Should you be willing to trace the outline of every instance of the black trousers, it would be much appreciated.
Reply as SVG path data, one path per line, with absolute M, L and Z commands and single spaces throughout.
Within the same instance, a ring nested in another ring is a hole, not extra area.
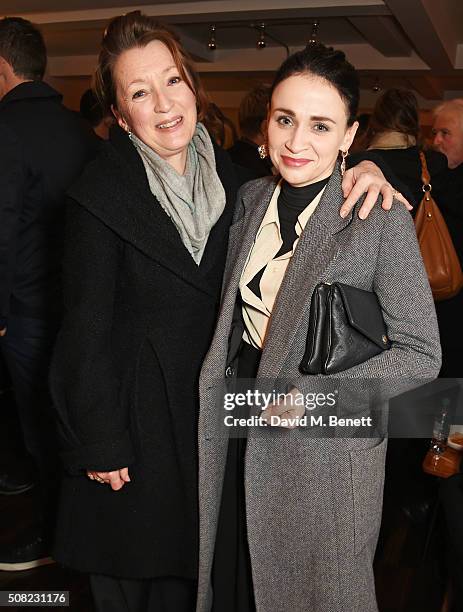
M 50 322 L 39 319 L 12 316 L 8 318 L 7 334 L 0 338 L 0 349 L 11 380 L 26 449 L 33 458 L 38 470 L 41 487 L 44 518 L 50 522 L 54 522 L 55 503 L 60 472 L 54 413 L 48 387 L 48 374 L 54 342 L 56 337 L 58 322 Z
M 251 563 L 247 536 L 244 475 L 244 467 L 247 441 L 246 437 L 231 437 L 229 441 L 217 530 L 211 579 L 213 594 L 212 612 L 255 612 L 255 605 Z M 254 379 L 257 373 L 261 356 L 261 352 L 242 341 L 238 359 L 237 376 L 244 383 L 244 387 Z M 233 416 L 248 417 L 249 407 L 243 407 L 241 411 Z M 247 389 L 240 387 L 240 392 Z
M 90 575 L 90 581 L 95 607 L 95 612 L 194 612 L 196 604 L 197 585 L 196 581 L 177 578 L 157 578 L 148 580 L 120 579 L 102 575 Z

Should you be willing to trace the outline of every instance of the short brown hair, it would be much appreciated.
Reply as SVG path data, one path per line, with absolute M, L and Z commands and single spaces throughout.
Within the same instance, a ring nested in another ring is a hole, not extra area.
M 158 41 L 164 44 L 170 51 L 181 76 L 195 95 L 198 109 L 198 119 L 203 117 L 207 104 L 207 99 L 190 57 L 181 44 L 178 36 L 165 25 L 153 18 L 143 14 L 139 11 L 135 11 L 119 16 L 111 20 L 105 31 L 102 42 L 102 48 L 99 55 L 98 65 L 94 78 L 94 88 L 101 105 L 106 113 L 111 113 L 111 106 L 117 107 L 116 88 L 113 76 L 114 66 L 122 53 L 134 48 L 142 48 L 154 41 Z
M 45 72 L 47 61 L 46 49 L 42 34 L 31 22 L 19 17 L 7 17 L 0 20 L 0 55 L 11 67 L 15 75 L 24 79 L 31 80 L 42 80 Z
M 370 120 L 368 135 L 372 137 L 376 134 L 387 131 L 396 131 L 413 137 L 417 140 L 419 139 L 420 131 L 418 105 L 417 99 L 414 93 L 410 90 L 397 88 L 392 88 L 385 91 L 377 101 Z
M 268 107 L 270 99 L 270 86 L 262 84 L 257 86 L 247 93 L 241 102 L 239 109 L 239 124 L 242 135 L 252 138 L 260 132 L 262 122 L 266 119 L 268 111 Z

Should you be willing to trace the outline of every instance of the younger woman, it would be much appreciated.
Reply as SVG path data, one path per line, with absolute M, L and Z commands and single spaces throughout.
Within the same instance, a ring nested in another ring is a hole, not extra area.
M 250 428 L 247 442 L 230 431 L 230 441 L 218 425 L 217 379 L 237 377 L 292 381 L 289 388 L 305 394 L 322 384 L 320 377 L 302 375 L 299 366 L 305 350 L 312 292 L 320 281 L 345 283 L 377 294 L 393 348 L 337 375 L 357 379 L 368 389 L 368 380 L 386 376 L 392 393 L 408 378 L 437 376 L 440 362 L 439 340 L 433 301 L 421 259 L 411 216 L 401 205 L 395 205 L 388 215 L 377 205 L 364 223 L 353 213 L 343 219 L 337 214 L 342 201 L 340 156 L 345 157 L 355 135 L 359 91 L 357 74 L 341 52 L 314 44 L 288 58 L 278 70 L 272 89 L 268 123 L 268 151 L 279 176 L 259 179 L 242 187 L 230 233 L 221 309 L 213 342 L 202 368 L 200 386 L 199 453 L 200 516 L 200 560 L 198 612 L 290 612 L 373 612 L 376 608 L 372 562 L 380 523 L 386 440 L 375 438 L 313 438 L 301 429 L 268 437 Z M 303 409 L 282 403 L 271 406 L 265 416 L 302 417 Z

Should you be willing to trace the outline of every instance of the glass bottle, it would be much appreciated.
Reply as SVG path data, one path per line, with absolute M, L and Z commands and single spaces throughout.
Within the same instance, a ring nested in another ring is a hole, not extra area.
M 441 406 L 434 420 L 433 433 L 430 445 L 430 450 L 436 454 L 441 454 L 446 450 L 450 426 L 450 417 L 449 412 L 450 406 L 450 402 L 449 398 L 445 397 L 442 400 Z

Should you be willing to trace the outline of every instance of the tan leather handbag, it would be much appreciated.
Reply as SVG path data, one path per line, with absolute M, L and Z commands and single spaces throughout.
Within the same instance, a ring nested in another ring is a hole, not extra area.
M 435 301 L 445 300 L 458 294 L 463 286 L 463 274 L 458 257 L 446 224 L 438 207 L 431 195 L 432 187 L 424 153 L 420 152 L 424 196 L 418 208 L 415 218 L 415 224 L 419 245 L 433 295 Z

